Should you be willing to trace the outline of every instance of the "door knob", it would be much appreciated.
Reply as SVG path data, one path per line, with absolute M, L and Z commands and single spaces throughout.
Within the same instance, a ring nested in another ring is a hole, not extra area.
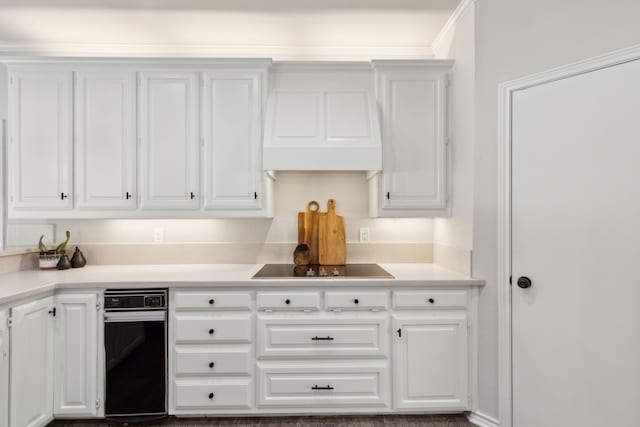
M 520 288 L 525 289 L 529 288 L 532 286 L 532 282 L 531 279 L 525 276 L 524 276 L 517 278 L 517 284 Z

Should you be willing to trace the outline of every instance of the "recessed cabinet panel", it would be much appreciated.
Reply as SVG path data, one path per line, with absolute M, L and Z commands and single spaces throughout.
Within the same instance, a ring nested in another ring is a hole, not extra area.
M 262 83 L 261 74 L 250 74 L 239 72 L 207 72 L 204 77 L 203 118 L 205 165 L 205 193 L 204 208 L 209 209 L 260 209 L 264 196 L 261 183 L 262 169 L 261 159 L 262 99 Z
M 199 309 L 214 310 L 249 310 L 252 306 L 251 297 L 251 293 L 247 292 L 201 291 L 175 291 L 174 305 L 177 310 Z
M 76 185 L 78 196 L 78 207 L 82 209 L 134 209 L 136 205 L 135 162 L 136 145 L 135 86 L 135 73 L 116 71 L 95 71 L 90 72 L 77 72 L 76 77 L 75 110 L 76 118 Z
M 373 315 L 366 317 L 301 316 L 293 317 L 289 316 L 285 317 L 270 315 L 263 315 L 258 318 L 258 345 L 257 352 L 259 358 L 278 357 L 302 357 L 333 358 L 360 357 L 386 357 L 388 353 L 388 317 L 384 315 Z
M 72 198 L 72 95 L 72 72 L 43 68 L 36 70 L 14 70 L 10 72 L 9 129 L 10 154 L 9 167 L 10 189 L 10 208 L 16 210 L 71 209 L 73 205 Z
M 359 141 L 367 141 L 371 136 L 370 132 L 371 128 L 369 117 L 370 113 L 369 108 L 369 101 L 368 94 L 364 92 L 356 92 L 352 93 L 329 93 L 325 94 L 326 117 L 326 138 L 328 142 L 339 144 L 343 142 L 357 143 Z
M 225 408 L 248 409 L 252 406 L 254 390 L 251 378 L 240 378 L 238 379 L 213 379 L 209 380 L 185 379 L 179 379 L 175 381 L 175 390 L 176 414 L 184 411 L 197 410 L 197 413 L 204 414 Z
M 175 339 L 177 343 L 247 343 L 251 342 L 252 334 L 252 317 L 250 314 L 244 315 L 232 315 L 218 316 L 211 314 L 196 314 L 192 315 L 182 314 L 175 315 Z
M 468 338 L 466 314 L 452 316 L 394 316 L 394 367 L 395 403 L 397 408 L 408 409 L 427 409 L 432 408 L 458 410 L 468 409 Z
M 198 106 L 198 73 L 178 72 L 142 72 L 141 76 L 140 105 L 140 124 L 142 167 L 142 209 L 196 209 L 199 205 L 199 157 Z
M 98 376 L 98 312 L 96 308 L 97 294 L 88 294 L 70 295 L 64 294 L 57 296 L 57 310 L 55 328 L 56 338 L 55 361 L 55 389 L 54 414 L 60 416 L 79 416 L 94 417 L 98 415 L 96 405 L 98 390 L 97 380 Z
M 222 348 L 211 346 L 175 346 L 175 371 L 176 375 L 198 375 L 202 376 L 231 375 L 248 375 L 252 372 L 250 352 L 250 348 Z
M 277 363 L 258 363 L 258 406 L 323 407 L 389 407 L 388 363 L 382 362 L 359 362 L 291 364 Z
M 10 381 L 10 427 L 30 427 L 43 426 L 53 419 L 54 341 L 54 319 L 51 313 L 55 303 L 54 297 L 47 297 L 12 308 L 11 313 L 12 317 L 10 357 L 11 362 Z
M 313 93 L 279 92 L 273 95 L 275 99 L 273 110 L 274 118 L 274 132 L 273 139 L 279 144 L 286 145 L 290 143 L 298 144 L 302 142 L 315 143 L 319 142 L 322 137 L 321 129 L 323 117 L 321 107 L 321 93 Z

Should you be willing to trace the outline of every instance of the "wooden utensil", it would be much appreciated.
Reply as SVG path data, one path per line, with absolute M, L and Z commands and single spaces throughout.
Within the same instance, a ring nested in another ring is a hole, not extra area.
M 318 247 L 318 230 L 319 218 L 321 215 L 319 211 L 319 205 L 317 201 L 308 201 L 306 212 L 298 212 L 298 244 L 307 244 L 309 248 L 309 264 L 319 264 Z
M 344 217 L 337 215 L 335 211 L 336 203 L 335 199 L 329 199 L 327 206 L 327 213 L 320 216 L 318 221 L 319 263 L 322 265 L 346 265 L 346 250 L 345 227 Z
M 309 246 L 303 242 L 302 244 L 298 244 L 294 251 L 293 257 L 295 266 L 305 266 L 309 265 L 310 261 L 310 253 Z

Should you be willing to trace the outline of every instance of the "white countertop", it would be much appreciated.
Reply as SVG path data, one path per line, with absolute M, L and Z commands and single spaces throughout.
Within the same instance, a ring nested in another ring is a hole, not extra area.
M 201 264 L 88 266 L 83 268 L 60 271 L 56 270 L 32 270 L 0 275 L 0 305 L 59 289 L 121 288 L 160 287 L 229 287 L 242 285 L 256 287 L 284 287 L 317 286 L 328 287 L 349 285 L 350 286 L 484 286 L 484 281 L 442 268 L 433 264 L 379 264 L 392 275 L 393 279 L 386 278 L 382 279 L 327 278 L 273 279 L 250 279 L 264 264 Z

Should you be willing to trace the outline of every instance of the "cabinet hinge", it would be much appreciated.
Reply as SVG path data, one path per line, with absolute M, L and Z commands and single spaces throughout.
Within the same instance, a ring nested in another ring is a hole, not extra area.
M 99 311 L 101 306 L 100 303 L 100 301 L 97 301 L 96 304 L 96 310 Z
M 12 317 L 8 317 L 7 320 L 7 327 L 10 328 L 12 327 L 13 323 L 13 319 Z
M 96 399 L 95 404 L 96 409 L 99 409 L 100 407 L 100 402 L 101 401 L 97 400 Z

